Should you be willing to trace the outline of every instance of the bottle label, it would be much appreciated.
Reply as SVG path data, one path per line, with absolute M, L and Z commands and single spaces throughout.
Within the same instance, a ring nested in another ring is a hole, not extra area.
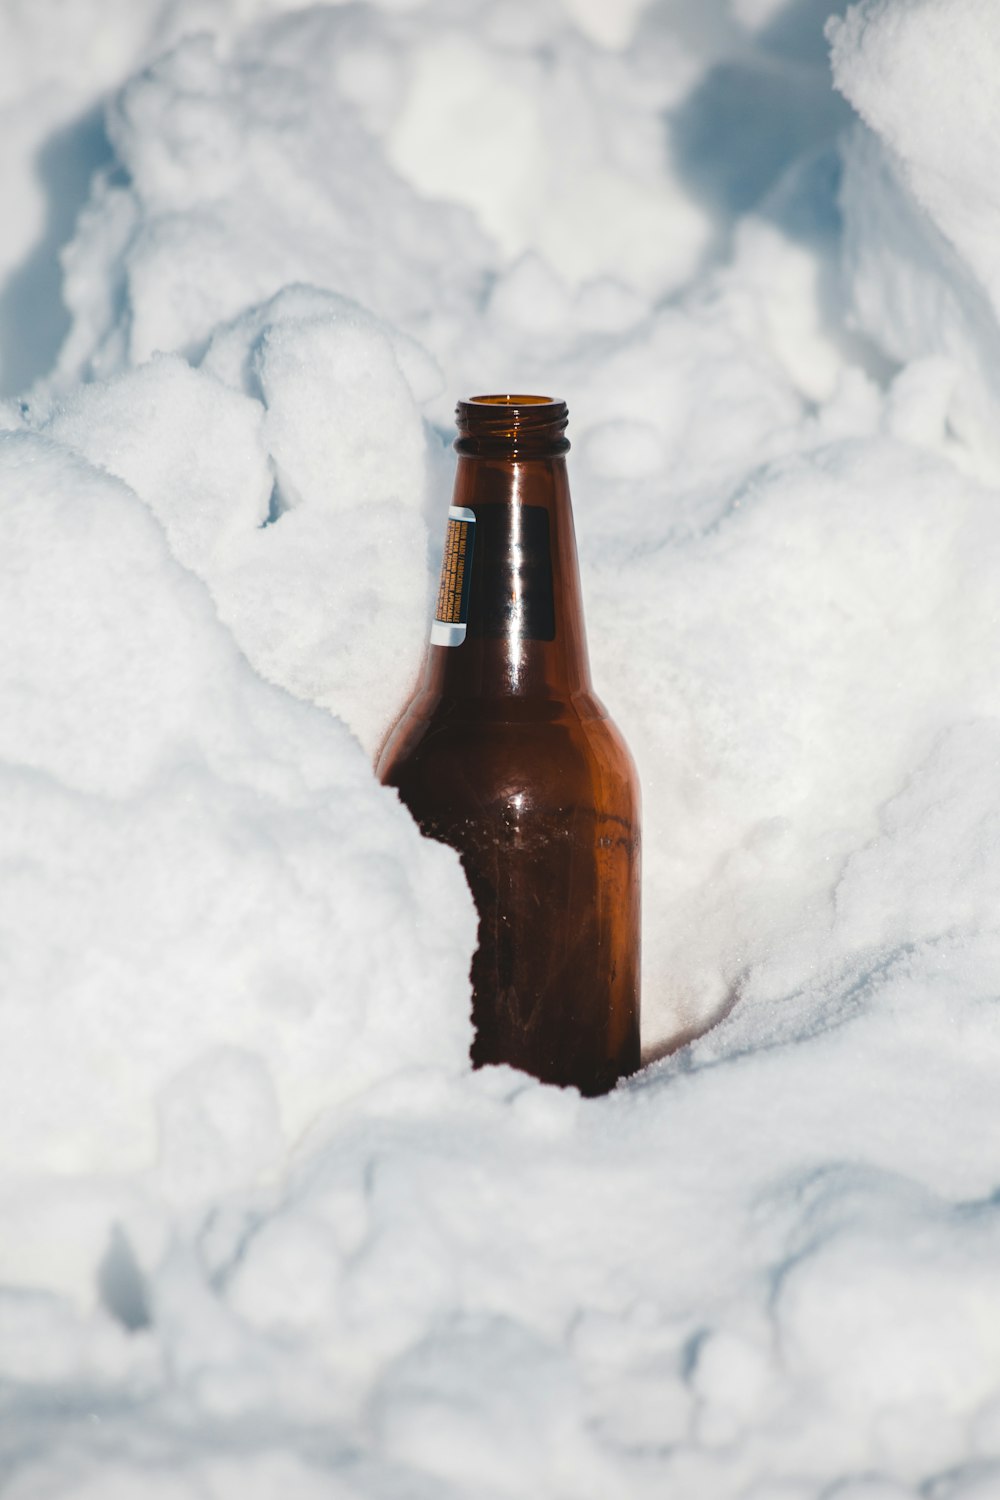
M 472 510 L 464 507 L 450 507 L 437 603 L 430 636 L 431 644 L 443 646 L 458 646 L 466 639 L 476 517 Z

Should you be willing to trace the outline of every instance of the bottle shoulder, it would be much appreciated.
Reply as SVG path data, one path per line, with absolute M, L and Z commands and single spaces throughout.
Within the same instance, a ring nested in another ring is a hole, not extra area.
M 468 704 L 420 703 L 400 721 L 376 767 L 381 781 L 397 787 L 408 805 L 428 805 L 440 796 L 483 811 L 519 804 L 605 807 L 628 821 L 638 821 L 640 797 L 637 773 L 626 744 L 601 703 L 592 693 L 570 701 L 524 700 L 518 713 L 482 700 L 472 712 Z
M 531 693 L 522 695 L 512 694 L 453 693 L 434 687 L 423 687 L 416 692 L 398 722 L 421 721 L 439 726 L 500 725 L 570 724 L 611 721 L 606 707 L 590 688 L 564 696 Z

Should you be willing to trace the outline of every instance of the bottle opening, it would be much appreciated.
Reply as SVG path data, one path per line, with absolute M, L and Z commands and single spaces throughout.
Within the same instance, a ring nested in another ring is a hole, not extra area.
M 467 456 L 551 456 L 565 453 L 570 445 L 564 434 L 568 419 L 567 405 L 564 401 L 541 395 L 499 393 L 475 396 L 459 403 L 455 411 L 459 435 L 455 443 L 456 451 Z
M 487 405 L 508 407 L 531 406 L 551 406 L 565 404 L 554 401 L 552 397 L 538 395 L 508 394 L 498 394 L 496 395 L 483 395 L 471 397 L 465 405 L 471 406 L 482 405 Z

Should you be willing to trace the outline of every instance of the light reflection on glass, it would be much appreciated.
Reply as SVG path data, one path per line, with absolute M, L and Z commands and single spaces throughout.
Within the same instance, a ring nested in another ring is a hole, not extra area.
M 511 686 L 519 688 L 522 669 L 522 632 L 524 621 L 523 582 L 523 546 L 521 496 L 523 473 L 520 465 L 515 464 L 513 468 L 510 511 L 511 523 L 512 590 L 511 605 L 508 617 L 508 656 Z

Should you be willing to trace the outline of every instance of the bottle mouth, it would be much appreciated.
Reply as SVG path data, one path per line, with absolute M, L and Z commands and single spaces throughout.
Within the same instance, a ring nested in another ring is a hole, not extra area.
M 550 456 L 565 453 L 570 445 L 564 434 L 568 419 L 566 402 L 542 395 L 516 394 L 477 395 L 457 404 L 456 417 L 459 435 L 454 445 L 459 454 L 469 456 Z

